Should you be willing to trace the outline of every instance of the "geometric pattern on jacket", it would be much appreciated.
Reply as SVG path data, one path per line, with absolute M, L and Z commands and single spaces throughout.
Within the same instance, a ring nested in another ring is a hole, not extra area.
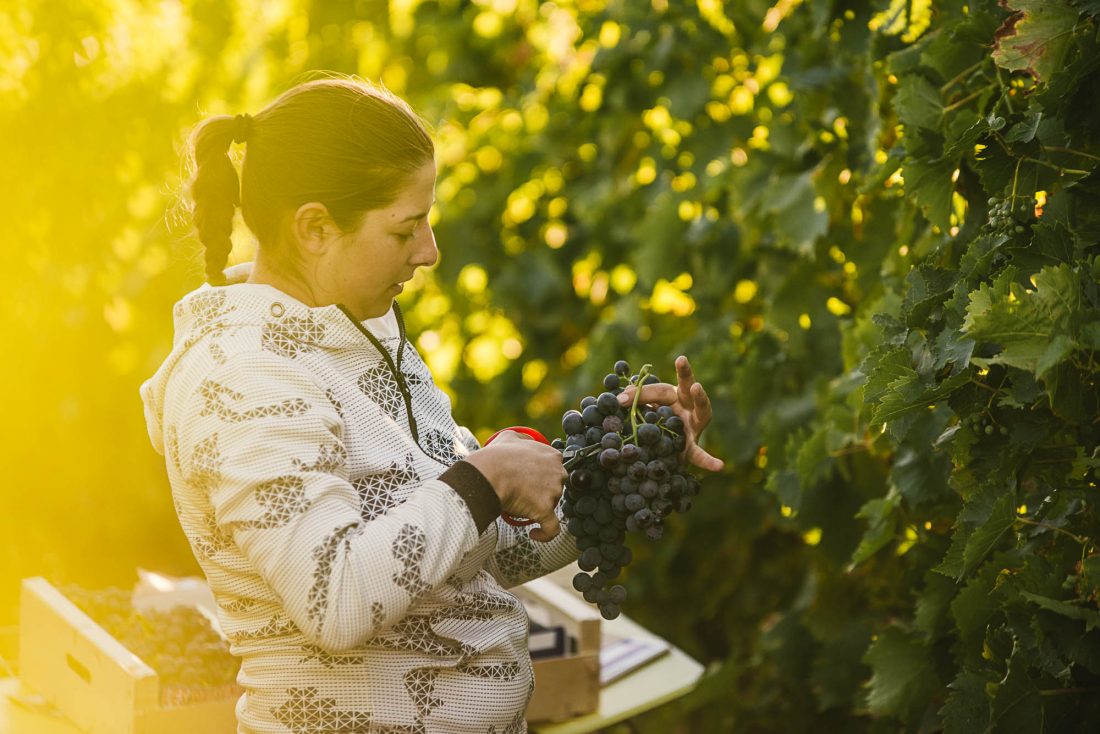
M 358 323 L 339 306 L 312 308 L 267 285 L 238 284 L 222 287 L 203 286 L 176 304 L 174 350 L 141 389 L 152 444 L 165 457 L 173 501 L 182 527 L 216 598 L 221 626 L 241 664 L 238 680 L 246 690 L 236 705 L 240 732 L 314 734 L 322 732 L 465 732 L 516 734 L 526 731 L 523 714 L 533 688 L 525 611 L 508 588 L 575 561 L 577 551 L 567 532 L 548 543 L 532 543 L 526 531 L 498 521 L 479 535 L 465 502 L 438 476 L 478 445 L 472 434 L 454 423 L 449 397 L 435 386 L 425 362 L 405 335 L 397 306 L 383 317 Z

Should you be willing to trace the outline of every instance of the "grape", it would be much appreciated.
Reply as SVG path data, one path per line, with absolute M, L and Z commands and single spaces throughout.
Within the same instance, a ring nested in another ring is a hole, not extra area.
M 597 507 L 593 514 L 593 518 L 598 525 L 605 526 L 612 521 L 613 514 L 609 499 L 606 504 L 601 502 Z
M 668 477 L 668 471 L 663 462 L 659 460 L 655 460 L 647 463 L 646 476 L 650 479 L 660 481 Z
M 573 509 L 578 519 L 582 519 L 586 516 L 590 515 L 594 512 L 597 505 L 597 500 L 589 496 L 585 496 L 578 499 L 573 505 Z
M 582 571 L 573 578 L 573 586 L 589 602 L 597 605 L 605 619 L 615 619 L 626 596 L 625 586 L 608 586 L 635 557 L 625 542 L 629 533 L 645 534 L 652 541 L 662 537 L 665 521 L 672 513 L 690 510 L 700 485 L 687 471 L 681 457 L 686 441 L 684 421 L 669 406 L 646 405 L 639 401 L 623 406 L 617 400 L 625 381 L 634 386 L 659 382 L 647 365 L 634 375 L 626 362 L 620 359 L 604 378 L 599 396 L 585 396 L 578 409 L 564 412 L 561 425 L 567 436 L 552 443 L 562 454 L 570 475 L 561 501 L 566 531 L 571 535 L 580 554 L 578 564 Z
M 599 455 L 599 463 L 605 468 L 610 469 L 619 463 L 620 454 L 618 450 L 614 448 L 606 448 Z
M 63 594 L 112 636 L 156 671 L 160 679 L 162 703 L 172 702 L 176 703 L 225 694 L 219 690 L 235 684 L 240 662 L 230 654 L 227 643 L 218 636 L 205 616 L 194 607 L 180 605 L 169 609 L 137 609 L 132 606 L 130 591 L 114 587 L 92 590 L 74 586 L 61 587 Z
M 573 434 L 582 433 L 585 428 L 584 422 L 580 413 L 575 410 L 570 410 L 563 416 L 562 425 L 563 431 L 567 434 Z
M 595 403 L 583 409 L 581 415 L 585 424 L 589 426 L 596 426 L 601 425 L 604 419 L 605 415 Z
M 637 432 L 639 444 L 646 446 L 654 444 L 660 440 L 661 436 L 660 428 L 656 424 L 650 423 L 645 423 L 637 427 Z
M 620 408 L 617 396 L 610 392 L 604 392 L 599 397 L 597 401 L 597 408 L 606 416 L 616 415 Z M 601 425 L 603 421 L 601 418 Z
M 602 559 L 598 546 L 594 546 L 584 551 L 580 557 L 582 564 L 586 565 L 597 566 L 601 563 Z

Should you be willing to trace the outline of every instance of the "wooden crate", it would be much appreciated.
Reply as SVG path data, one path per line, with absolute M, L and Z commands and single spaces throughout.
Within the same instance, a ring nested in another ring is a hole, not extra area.
M 87 734 L 231 734 L 236 731 L 235 705 L 241 691 L 234 687 L 227 689 L 223 698 L 169 707 L 161 703 L 161 685 L 157 673 L 96 623 L 45 579 L 37 577 L 24 580 L 22 585 L 19 664 L 22 680 L 64 713 Z
M 565 626 L 567 634 L 575 638 L 577 642 L 576 653 L 560 657 L 534 660 L 535 690 L 526 714 L 528 721 L 559 721 L 595 711 L 599 703 L 600 679 L 599 655 L 601 640 L 600 615 L 593 607 L 548 579 L 536 579 L 512 590 L 524 603 L 546 612 L 549 618 L 539 622 Z
M 22 586 L 19 648 L 20 678 L 88 734 L 233 734 L 236 730 L 235 705 L 241 690 L 228 690 L 225 698 L 173 706 L 163 704 L 161 684 L 157 673 L 88 616 L 43 577 L 24 579 Z M 521 600 L 536 606 L 550 616 L 544 622 L 562 626 L 578 642 L 575 654 L 534 661 L 535 690 L 526 714 L 529 721 L 557 721 L 594 711 L 599 703 L 600 616 L 593 608 L 549 580 L 539 579 L 514 589 Z

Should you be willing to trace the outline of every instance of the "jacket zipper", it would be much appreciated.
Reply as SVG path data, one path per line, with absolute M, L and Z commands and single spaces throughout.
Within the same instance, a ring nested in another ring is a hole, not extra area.
M 382 346 L 378 339 L 357 320 L 343 304 L 337 304 L 339 308 L 361 333 L 365 335 L 380 353 L 394 377 L 405 402 L 408 424 L 414 441 L 419 446 L 418 430 L 412 407 L 411 395 L 402 373 L 399 368 L 403 354 L 406 330 L 401 312 L 396 302 L 394 302 L 394 310 L 398 321 L 400 341 L 398 348 L 396 365 L 388 351 Z

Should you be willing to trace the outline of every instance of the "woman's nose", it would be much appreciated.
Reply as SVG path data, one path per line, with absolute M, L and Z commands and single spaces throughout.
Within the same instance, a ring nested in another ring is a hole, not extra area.
M 417 245 L 412 262 L 415 266 L 425 266 L 429 267 L 435 264 L 438 259 L 438 250 L 436 244 L 434 232 L 429 224 L 425 223 L 422 231 L 415 241 Z

